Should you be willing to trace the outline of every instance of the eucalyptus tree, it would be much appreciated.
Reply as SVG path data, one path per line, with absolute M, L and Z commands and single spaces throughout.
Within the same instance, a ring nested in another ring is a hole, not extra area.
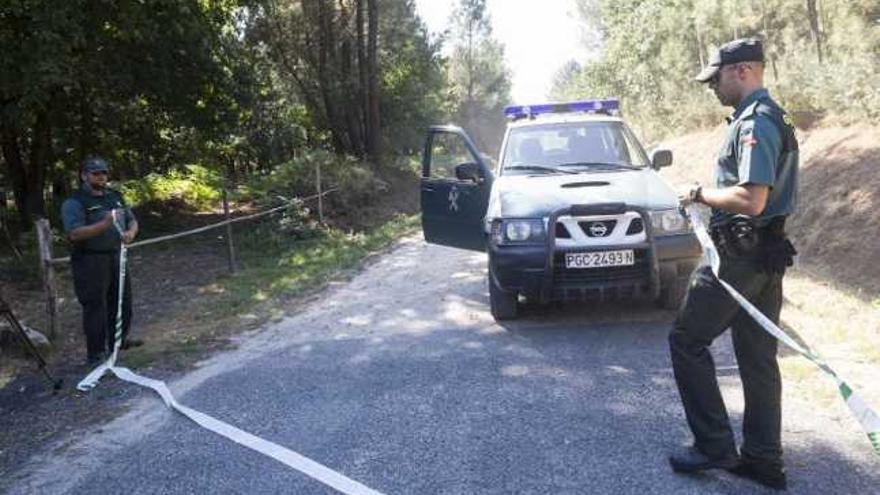
M 486 149 L 492 150 L 498 147 L 504 130 L 503 106 L 510 102 L 511 74 L 504 61 L 504 46 L 492 37 L 491 19 L 486 9 L 486 0 L 460 0 L 450 19 L 451 28 L 450 37 L 452 52 L 448 65 L 449 91 L 453 117 L 465 127 L 477 144 Z

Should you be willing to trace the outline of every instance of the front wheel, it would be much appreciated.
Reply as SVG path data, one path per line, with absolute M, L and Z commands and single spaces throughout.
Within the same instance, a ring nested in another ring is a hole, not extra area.
M 488 275 L 488 280 L 490 300 L 490 308 L 492 316 L 496 321 L 515 319 L 517 316 L 517 311 L 518 293 L 505 291 L 497 285 L 495 278 L 490 271 Z

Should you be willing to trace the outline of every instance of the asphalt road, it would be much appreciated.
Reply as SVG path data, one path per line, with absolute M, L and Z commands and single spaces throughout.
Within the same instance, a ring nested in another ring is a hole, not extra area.
M 687 476 L 672 474 L 665 459 L 669 449 L 690 441 L 669 364 L 666 336 L 673 314 L 640 304 L 595 305 L 546 310 L 530 309 L 521 320 L 498 326 L 489 315 L 483 255 L 426 245 L 414 237 L 372 264 L 350 282 L 331 288 L 301 312 L 271 327 L 243 336 L 238 349 L 215 357 L 170 386 L 184 404 L 291 449 L 385 494 L 507 494 L 662 493 L 725 494 L 766 493 L 759 486 L 724 473 Z M 142 494 L 216 493 L 279 493 L 318 494 L 335 492 L 299 472 L 202 429 L 180 415 L 170 412 L 151 394 L 138 401 L 131 412 L 70 445 L 59 446 L 31 460 L 7 491 L 11 493 Z M 872 455 L 866 440 L 844 410 L 823 411 L 813 406 L 806 391 L 787 390 L 784 399 L 784 441 L 791 493 L 880 493 L 880 460 Z M 726 337 L 715 348 L 725 399 L 738 428 L 742 409 L 740 382 Z M 102 387 L 120 386 L 119 382 L 104 380 Z

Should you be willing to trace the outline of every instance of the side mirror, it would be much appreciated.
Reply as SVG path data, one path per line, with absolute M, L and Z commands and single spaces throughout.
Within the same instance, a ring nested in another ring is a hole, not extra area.
M 480 182 L 483 178 L 480 166 L 476 163 L 469 162 L 461 164 L 455 167 L 456 178 L 460 180 L 471 180 L 474 182 Z
M 657 169 L 663 168 L 672 165 L 673 161 L 673 155 L 671 150 L 665 149 L 655 149 L 651 154 L 651 164 L 652 168 Z

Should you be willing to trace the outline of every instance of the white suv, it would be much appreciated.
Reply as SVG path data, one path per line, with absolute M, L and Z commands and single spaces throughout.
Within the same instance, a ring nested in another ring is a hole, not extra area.
M 424 153 L 421 195 L 423 232 L 428 242 L 489 252 L 488 281 L 492 314 L 497 319 L 516 318 L 520 295 L 528 301 L 545 302 L 553 300 L 649 297 L 668 307 L 677 307 L 686 290 L 689 277 L 701 255 L 700 246 L 678 204 L 676 194 L 655 171 L 672 163 L 672 152 L 658 149 L 649 157 L 631 130 L 617 114 L 617 100 L 599 100 L 504 109 L 510 119 L 496 166 L 493 170 L 462 129 L 450 125 L 430 128 Z

